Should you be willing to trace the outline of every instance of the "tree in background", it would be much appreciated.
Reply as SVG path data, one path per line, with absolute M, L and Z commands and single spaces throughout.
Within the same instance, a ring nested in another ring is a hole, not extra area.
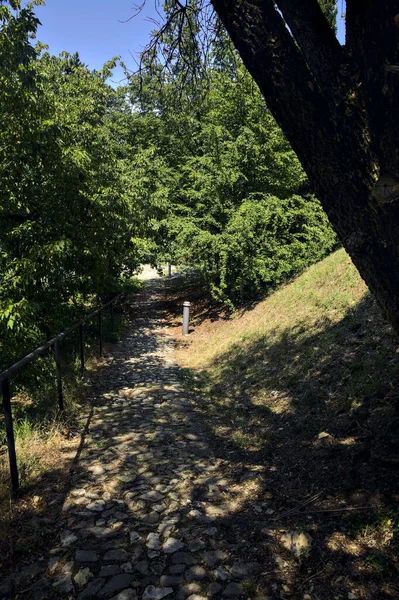
M 210 62 L 188 82 L 184 65 L 177 60 L 165 70 L 162 63 L 162 53 L 147 57 L 146 70 L 130 79 L 130 92 L 135 115 L 147 132 L 143 140 L 163 164 L 154 178 L 158 181 L 157 194 L 167 199 L 165 216 L 158 219 L 154 240 L 159 257 L 199 271 L 214 297 L 230 304 L 245 301 L 268 291 L 322 257 L 334 247 L 336 240 L 319 203 L 309 193 L 306 176 L 290 146 L 268 110 L 263 99 L 244 66 L 221 32 L 210 50 Z
M 346 43 L 341 47 L 326 16 L 317 0 L 298 2 L 291 0 L 212 0 L 212 4 L 248 70 L 256 82 L 270 110 L 287 137 L 303 166 L 313 189 L 350 256 L 394 327 L 399 331 L 399 214 L 397 208 L 399 197 L 398 119 L 396 115 L 399 91 L 399 17 L 397 1 L 346 0 Z M 209 13 L 209 5 L 200 1 L 189 0 L 185 3 L 170 0 L 167 4 L 166 23 L 161 31 L 177 28 L 179 36 L 186 18 L 195 19 L 202 28 L 203 48 L 218 28 L 218 22 Z M 335 12 L 334 5 L 326 0 L 321 4 L 329 17 Z M 181 48 L 175 43 L 173 47 L 177 53 Z
M 0 9 L 0 79 L 2 90 L 0 109 L 0 171 L 1 175 L 0 206 L 1 235 L 0 240 L 0 322 L 1 352 L 0 369 L 58 331 L 84 310 L 85 305 L 120 289 L 122 276 L 131 273 L 142 261 L 132 240 L 140 234 L 142 226 L 132 174 L 133 134 L 127 139 L 125 133 L 132 114 L 123 96 L 105 83 L 111 72 L 112 61 L 99 72 L 92 72 L 80 62 L 78 55 L 49 56 L 40 44 L 33 48 L 32 41 L 38 22 L 30 6 L 15 12 L 2 5 Z
M 223 30 L 219 29 L 206 49 L 195 36 L 201 32 L 194 13 L 179 32 L 171 28 L 162 34 L 164 49 L 180 36 L 184 60 L 166 60 L 155 48 L 147 56 L 147 70 L 129 78 L 129 86 L 114 91 L 106 82 L 116 61 L 109 61 L 101 71 L 92 71 L 80 61 L 79 54 L 51 56 L 43 45 L 32 43 L 38 24 L 31 5 L 19 10 L 19 2 L 0 2 L 0 78 L 4 98 L 0 108 L 1 231 L 0 246 L 0 303 L 1 365 L 5 366 L 80 316 L 87 306 L 121 289 L 124 281 L 145 261 L 173 260 L 199 271 L 214 297 L 229 303 L 242 302 L 278 285 L 327 253 L 336 242 L 318 202 L 310 194 L 304 172 Z M 191 64 L 203 63 L 204 68 L 190 72 L 185 61 Z

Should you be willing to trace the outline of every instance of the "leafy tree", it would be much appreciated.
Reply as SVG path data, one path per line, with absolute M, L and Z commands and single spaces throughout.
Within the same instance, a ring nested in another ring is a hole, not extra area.
M 336 22 L 338 10 L 337 5 L 338 3 L 334 0 L 318 0 L 320 6 L 330 25 L 334 29 L 335 33 L 337 28 L 336 26 Z
M 131 114 L 123 92 L 113 90 L 106 82 L 115 61 L 106 64 L 101 71 L 90 71 L 80 60 L 78 54 L 53 57 L 43 51 L 43 45 L 32 46 L 32 41 L 38 22 L 30 6 L 14 12 L 1 5 L 0 50 L 0 79 L 3 95 L 0 111 L 0 170 L 2 182 L 0 193 L 0 275 L 2 282 L 0 293 L 0 334 L 2 342 L 1 368 L 5 366 L 63 327 L 84 310 L 85 305 L 120 289 L 121 279 L 136 269 L 141 260 L 135 239 L 142 234 L 143 226 L 138 205 L 140 200 L 132 166 L 132 155 L 134 151 L 134 135 L 130 130 Z M 18 8 L 18 3 L 12 3 L 12 9 Z
M 399 124 L 396 116 L 399 90 L 398 68 L 399 60 L 399 20 L 397 4 L 394 0 L 374 1 L 347 0 L 345 46 L 340 45 L 329 22 L 317 0 L 305 0 L 299 3 L 292 0 L 212 0 L 213 6 L 247 68 L 258 85 L 271 111 L 299 158 L 313 188 L 343 244 L 393 326 L 399 331 L 399 225 L 396 207 L 399 196 L 398 130 Z M 174 23 L 188 13 L 196 15 L 201 8 L 207 10 L 204 2 L 177 3 L 170 0 L 168 18 L 174 13 Z M 210 18 L 202 30 L 205 36 L 215 29 L 215 21 Z
M 166 73 L 154 58 L 145 73 L 131 80 L 131 97 L 136 107 L 134 113 L 141 122 L 146 124 L 148 136 L 143 138 L 143 144 L 149 143 L 164 164 L 158 173 L 158 193 L 168 200 L 163 219 L 161 210 L 154 239 L 159 256 L 196 269 L 201 273 L 214 297 L 229 303 L 246 300 L 261 292 L 277 285 L 329 251 L 336 242 L 317 201 L 309 197 L 308 207 L 298 194 L 307 192 L 307 180 L 302 168 L 243 65 L 237 58 L 232 48 L 215 45 L 213 62 L 202 75 L 198 92 L 185 84 L 185 76 L 174 66 Z M 270 243 L 285 206 L 287 235 Z M 276 260 L 268 259 L 272 247 Z M 315 244 L 307 233 L 313 229 Z M 260 225 L 261 214 L 265 217 L 264 227 Z M 281 253 L 275 252 L 276 245 L 281 247 Z M 287 241 L 292 235 L 292 245 Z

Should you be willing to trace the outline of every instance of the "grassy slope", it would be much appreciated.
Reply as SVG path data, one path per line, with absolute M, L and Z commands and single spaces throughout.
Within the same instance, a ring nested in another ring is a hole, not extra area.
M 280 527 L 310 529 L 316 541 L 311 562 L 307 565 L 312 576 L 321 565 L 334 564 L 330 574 L 322 569 L 315 582 L 320 598 L 344 598 L 355 589 L 358 598 L 399 598 L 398 576 L 397 465 L 399 457 L 397 394 L 399 379 L 398 341 L 380 314 L 348 256 L 341 250 L 309 269 L 301 276 L 252 308 L 227 319 L 206 316 L 201 306 L 194 318 L 194 331 L 187 342 L 177 334 L 179 342 L 178 359 L 186 371 L 189 384 L 199 394 L 198 407 L 206 418 L 215 446 L 233 462 L 265 466 L 270 470 L 266 483 L 266 493 L 272 494 L 272 509 L 278 513 L 298 505 L 312 494 L 321 493 L 316 509 L 342 512 L 317 513 L 316 517 L 302 513 L 279 522 Z M 296 571 L 291 577 L 299 585 L 300 575 Z M 299 586 L 294 595 L 299 598 L 305 589 Z M 372 508 L 364 513 L 360 508 L 365 505 Z
M 75 355 L 77 336 L 68 345 L 64 341 L 62 347 L 62 366 L 65 415 L 58 414 L 57 394 L 53 358 L 49 356 L 32 363 L 14 378 L 12 388 L 13 392 L 12 405 L 20 487 L 20 493 L 16 501 L 10 502 L 10 481 L 8 455 L 5 439 L 4 423 L 0 421 L 0 580 L 10 571 L 15 572 L 25 564 L 44 552 L 53 537 L 59 533 L 53 522 L 58 520 L 69 478 L 69 471 L 82 439 L 81 434 L 90 412 L 90 398 L 87 392 L 88 378 L 80 375 L 80 363 Z M 97 342 L 91 329 L 86 328 L 86 362 L 87 374 L 90 378 L 103 365 L 102 360 L 96 358 Z M 115 341 L 120 335 L 123 322 L 120 314 L 116 311 L 115 318 L 116 331 L 111 332 L 109 318 L 103 320 L 103 338 L 106 345 Z

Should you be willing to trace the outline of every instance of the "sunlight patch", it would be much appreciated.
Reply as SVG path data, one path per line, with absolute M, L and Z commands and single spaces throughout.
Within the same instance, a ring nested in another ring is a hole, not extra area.
M 353 556 L 359 556 L 362 554 L 363 550 L 360 544 L 350 539 L 344 534 L 341 532 L 334 532 L 330 537 L 327 542 L 327 546 L 330 550 L 335 551 L 340 551 L 344 552 Z

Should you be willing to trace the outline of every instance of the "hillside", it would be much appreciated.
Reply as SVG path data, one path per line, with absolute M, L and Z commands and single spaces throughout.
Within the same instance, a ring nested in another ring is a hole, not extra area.
M 264 472 L 262 489 L 249 496 L 247 509 L 235 518 L 232 536 L 263 555 L 266 567 L 278 581 L 287 581 L 294 598 L 302 598 L 310 580 L 315 593 L 314 598 L 398 598 L 398 558 L 397 465 L 399 461 L 397 394 L 399 375 L 399 343 L 379 312 L 348 256 L 341 250 L 307 270 L 304 274 L 258 304 L 228 317 L 198 297 L 194 301 L 193 330 L 188 338 L 182 338 L 179 327 L 174 327 L 179 363 L 185 370 L 187 385 L 196 395 L 198 411 L 202 414 L 221 456 L 227 457 L 235 470 L 244 463 Z M 297 562 L 284 557 L 284 564 L 276 567 L 276 531 L 305 530 L 314 540 L 309 560 Z M 169 300 L 190 299 L 190 287 L 170 282 Z

